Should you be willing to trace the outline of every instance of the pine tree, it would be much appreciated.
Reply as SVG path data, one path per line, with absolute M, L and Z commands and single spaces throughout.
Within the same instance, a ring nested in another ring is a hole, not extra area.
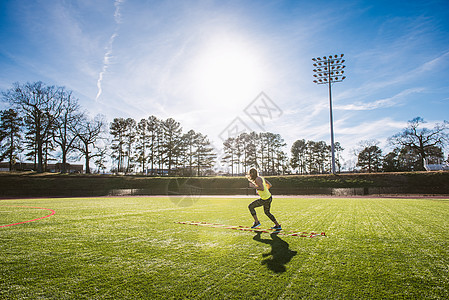
M 23 122 L 22 118 L 18 116 L 18 113 L 12 109 L 8 109 L 0 112 L 0 162 L 6 158 L 7 158 L 9 163 L 9 171 L 13 170 L 17 160 L 19 152 L 22 150 L 21 145 L 21 133 L 20 133 Z
M 182 127 L 181 129 L 180 123 L 169 117 L 166 121 L 162 122 L 163 134 L 164 132 L 163 153 L 165 154 L 164 158 L 164 162 L 167 167 L 169 176 L 172 172 L 172 169 L 177 167 L 176 163 L 177 159 L 180 153 L 180 142 L 182 131 Z
M 141 119 L 139 123 L 137 124 L 136 133 L 136 162 L 140 163 L 142 173 L 143 172 L 145 172 L 146 168 L 146 163 L 148 159 L 148 150 L 150 142 L 151 137 L 148 130 L 149 128 L 149 124 L 147 119 Z
M 126 120 L 122 118 L 114 118 L 113 122 L 110 125 L 110 133 L 112 136 L 111 155 L 117 162 L 117 172 L 124 172 L 125 150 L 125 134 L 127 126 L 126 124 Z

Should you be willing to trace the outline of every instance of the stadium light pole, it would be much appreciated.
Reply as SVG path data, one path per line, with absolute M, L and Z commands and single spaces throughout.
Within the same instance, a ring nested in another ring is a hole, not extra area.
M 343 75 L 345 66 L 342 64 L 346 61 L 343 58 L 344 54 L 340 55 L 334 55 L 312 58 L 314 69 L 314 76 L 315 78 L 313 82 L 317 84 L 327 84 L 329 91 L 330 124 L 331 136 L 331 143 L 332 165 L 332 173 L 336 175 L 335 164 L 335 158 L 334 135 L 333 124 L 332 101 L 332 93 L 331 89 L 332 83 L 341 82 L 347 77 Z

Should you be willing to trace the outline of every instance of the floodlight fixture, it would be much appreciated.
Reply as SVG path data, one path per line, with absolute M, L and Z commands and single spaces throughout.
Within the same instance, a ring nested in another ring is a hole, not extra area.
M 333 83 L 342 82 L 347 76 L 343 76 L 344 72 L 345 65 L 342 64 L 346 61 L 343 58 L 345 54 L 340 54 L 340 56 L 335 54 L 335 55 L 324 56 L 322 57 L 312 58 L 313 61 L 318 63 L 320 67 L 322 62 L 326 66 L 322 69 L 319 68 L 312 70 L 316 73 L 312 75 L 316 78 L 313 82 L 317 84 L 327 84 L 329 91 L 329 97 L 330 119 L 331 142 L 332 166 L 332 173 L 336 175 L 335 164 L 335 156 L 334 133 L 333 124 L 332 101 L 332 92 L 331 87 Z M 318 65 L 313 64 L 315 68 Z

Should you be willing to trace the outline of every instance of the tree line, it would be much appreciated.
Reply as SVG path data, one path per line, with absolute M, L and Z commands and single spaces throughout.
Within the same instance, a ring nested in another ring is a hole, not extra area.
M 295 169 L 297 174 L 317 174 L 328 173 L 332 171 L 331 160 L 331 145 L 327 145 L 326 142 L 322 141 L 317 142 L 309 140 L 301 139 L 294 142 L 291 148 L 291 154 L 290 165 L 294 171 Z M 339 142 L 335 142 L 334 148 L 335 154 L 335 161 L 336 169 L 341 173 L 342 163 L 341 153 L 344 149 L 341 146 Z
M 448 132 L 449 126 L 449 122 L 437 123 L 432 129 L 426 128 L 424 119 L 420 117 L 416 117 L 408 122 L 408 126 L 403 131 L 391 136 L 388 140 L 389 144 L 395 147 L 393 150 L 384 155 L 381 148 L 378 147 L 379 142 L 374 140 L 370 141 L 364 141 L 360 143 L 360 149 L 354 153 L 357 157 L 357 165 L 362 171 L 369 172 L 381 172 L 420 171 L 425 169 L 425 164 L 438 164 L 449 163 L 449 155 L 445 161 L 444 153 L 444 149 L 449 143 L 449 136 Z
M 246 173 L 249 168 L 255 167 L 266 175 L 275 175 L 292 173 L 301 174 L 312 174 L 329 173 L 331 169 L 331 146 L 322 141 L 299 139 L 294 142 L 290 149 L 290 159 L 285 151 L 286 144 L 280 134 L 267 132 L 259 133 L 255 132 L 243 133 L 235 137 L 230 137 L 223 142 L 223 150 L 220 154 L 212 145 L 207 136 L 193 130 L 184 133 L 180 123 L 171 118 L 163 120 L 153 116 L 137 121 L 131 118 L 115 118 L 109 125 L 101 115 L 92 117 L 82 109 L 72 92 L 63 87 L 49 86 L 41 82 L 23 84 L 15 83 L 12 88 L 2 93 L 2 100 L 10 104 L 10 108 L 0 112 L 0 161 L 7 160 L 12 171 L 18 162 L 30 161 L 34 163 L 36 172 L 45 172 L 50 162 L 58 162 L 62 173 L 68 172 L 69 162 L 85 159 L 85 173 L 91 173 L 91 161 L 95 164 L 97 172 L 105 172 L 108 165 L 113 167 L 108 171 L 116 173 L 141 173 L 149 175 L 201 176 L 214 173 L 213 167 L 218 161 L 229 175 Z M 448 121 L 436 125 L 431 129 L 424 127 L 425 121 L 419 117 L 410 121 L 403 131 L 389 138 L 389 144 L 395 148 L 384 156 L 376 141 L 363 141 L 353 154 L 357 157 L 356 167 L 360 170 L 366 172 L 423 170 L 425 162 L 432 163 L 444 161 L 444 149 L 449 143 L 448 132 Z M 337 170 L 342 171 L 342 146 L 337 141 L 334 146 Z
M 19 161 L 33 161 L 37 172 L 45 172 L 50 161 L 59 161 L 62 173 L 67 172 L 68 161 L 75 161 L 84 158 L 86 174 L 91 172 L 90 162 L 93 160 L 98 169 L 104 171 L 108 161 L 113 165 L 112 172 L 134 173 L 139 172 L 154 175 L 204 175 L 212 168 L 216 155 L 206 135 L 191 130 L 183 134 L 180 123 L 171 118 L 162 121 L 153 115 L 138 122 L 130 118 L 116 118 L 111 122 L 107 133 L 107 124 L 102 115 L 90 117 L 87 112 L 83 111 L 71 91 L 62 87 L 48 86 L 41 82 L 23 84 L 15 83 L 12 88 L 2 93 L 4 101 L 10 104 L 11 108 L 0 112 L 0 160 L 7 160 L 11 171 Z
M 444 153 L 444 148 L 449 145 L 449 122 L 445 121 L 437 124 L 432 128 L 425 127 L 426 122 L 420 117 L 416 117 L 408 122 L 408 126 L 400 132 L 388 138 L 388 144 L 393 147 L 393 150 L 384 155 L 378 141 L 374 140 L 361 141 L 358 148 L 353 151 L 357 160 L 354 171 L 369 172 L 387 172 L 420 171 L 425 170 L 425 164 L 440 164 L 449 163 L 449 155 L 445 160 Z M 322 141 L 318 142 L 310 141 L 306 141 L 303 139 L 294 142 L 291 148 L 291 154 L 290 165 L 294 172 L 298 174 L 310 174 L 329 173 L 331 169 L 330 163 L 331 159 L 331 146 Z M 342 162 L 341 153 L 344 149 L 341 146 L 339 142 L 335 142 L 335 162 L 339 173 L 342 167 Z
M 223 150 L 224 154 L 221 160 L 228 168 L 231 175 L 245 173 L 247 173 L 248 168 L 255 167 L 265 175 L 269 175 L 284 174 L 288 172 L 289 167 L 287 154 L 283 150 L 286 144 L 280 135 L 268 132 L 260 133 L 253 132 L 249 133 L 244 132 L 235 137 L 230 137 L 225 140 L 223 144 Z
M 58 154 L 62 173 L 66 171 L 69 160 L 85 158 L 87 171 L 89 171 L 89 160 L 95 156 L 96 141 L 102 136 L 105 122 L 99 115 L 91 119 L 87 113 L 81 111 L 78 101 L 73 95 L 72 91 L 68 90 L 63 87 L 48 86 L 41 82 L 23 84 L 15 83 L 12 88 L 2 93 L 4 101 L 9 102 L 12 108 L 1 112 L 0 137 L 1 145 L 0 159 L 8 159 L 10 171 L 14 169 L 14 165 L 19 161 L 33 161 L 37 172 L 44 172 L 47 168 L 48 163 L 56 159 L 54 155 L 57 150 Z M 76 157 L 71 157 L 74 153 Z M 25 157 L 21 157 L 24 153 Z
M 154 116 L 151 116 L 147 119 L 141 119 L 138 123 L 132 118 L 125 119 L 116 117 L 110 125 L 110 133 L 112 137 L 110 149 L 111 149 L 111 158 L 115 161 L 112 171 L 117 172 L 131 173 L 135 172 L 144 173 L 150 175 L 180 175 L 184 176 L 207 175 L 214 164 L 216 154 L 207 136 L 193 130 L 183 133 L 180 123 L 171 118 L 165 120 L 161 120 Z

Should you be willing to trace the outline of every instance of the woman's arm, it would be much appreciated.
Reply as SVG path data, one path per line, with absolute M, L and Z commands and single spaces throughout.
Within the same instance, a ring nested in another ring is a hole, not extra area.
M 255 187 L 257 190 L 264 191 L 264 189 L 263 180 L 259 177 L 258 176 L 255 180 L 256 187 L 255 185 Z
M 265 181 L 267 184 L 269 190 L 272 186 L 272 185 L 266 178 Z

